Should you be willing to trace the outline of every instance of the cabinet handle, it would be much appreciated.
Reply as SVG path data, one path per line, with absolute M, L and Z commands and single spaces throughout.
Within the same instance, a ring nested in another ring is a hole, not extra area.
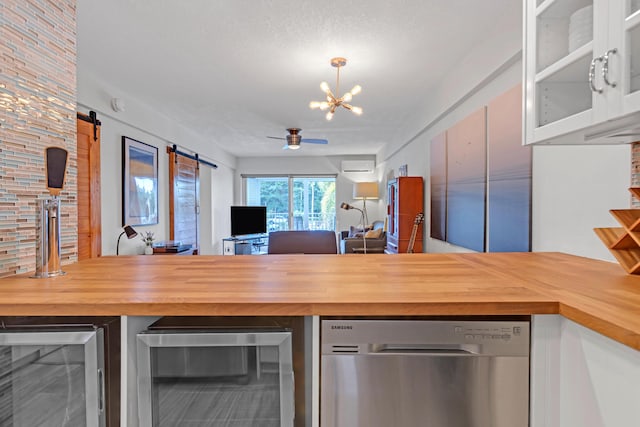
M 589 84 L 592 91 L 593 92 L 602 93 L 604 89 L 600 88 L 595 87 L 595 74 L 596 62 L 602 62 L 604 57 L 600 56 L 592 59 L 589 71 Z
M 609 81 L 609 58 L 611 54 L 616 54 L 617 52 L 617 48 L 613 48 L 613 49 L 608 50 L 603 57 L 603 62 L 602 75 L 604 82 L 608 85 L 612 87 L 616 87 L 616 83 L 614 82 Z
M 98 369 L 98 382 L 99 392 L 98 409 L 100 414 L 104 412 L 105 406 L 105 386 L 104 373 L 102 369 Z

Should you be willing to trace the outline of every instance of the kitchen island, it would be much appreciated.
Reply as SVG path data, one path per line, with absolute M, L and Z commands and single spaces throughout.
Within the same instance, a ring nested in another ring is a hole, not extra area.
M 633 425 L 628 417 L 640 403 L 640 278 L 628 275 L 616 264 L 558 253 L 497 253 L 492 254 L 306 255 L 161 257 L 157 256 L 104 257 L 64 266 L 67 275 L 46 279 L 34 279 L 21 275 L 0 279 L 0 316 L 123 316 L 123 353 L 135 343 L 135 332 L 161 316 L 302 316 L 314 322 L 313 366 L 317 370 L 317 316 L 491 316 L 532 315 L 531 384 L 531 426 L 571 426 L 601 408 L 608 410 L 601 418 L 616 421 L 612 425 Z M 124 366 L 123 371 L 130 385 L 123 388 L 123 425 L 135 425 L 135 408 L 127 402 L 127 389 L 135 390 L 135 368 Z M 586 378 L 593 382 L 589 388 L 575 378 Z M 316 371 L 313 402 L 317 406 L 317 375 Z M 130 352 L 124 360 L 135 360 Z M 604 397 L 593 390 L 604 390 Z M 592 411 L 577 410 L 586 406 Z
M 559 314 L 628 346 L 640 351 L 640 277 L 628 275 L 616 264 L 558 253 L 496 253 L 492 254 L 406 254 L 395 256 L 372 254 L 349 257 L 328 255 L 289 255 L 242 257 L 207 256 L 180 257 L 138 256 L 103 257 L 64 266 L 65 276 L 34 280 L 27 274 L 0 279 L 0 316 L 83 315 L 97 316 L 270 315 L 363 315 L 468 315 Z

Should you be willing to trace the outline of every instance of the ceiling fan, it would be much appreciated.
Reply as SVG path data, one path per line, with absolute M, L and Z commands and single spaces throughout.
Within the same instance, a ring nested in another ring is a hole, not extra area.
M 287 144 L 282 149 L 300 149 L 300 143 L 324 144 L 328 144 L 328 140 L 324 139 L 302 138 L 300 134 L 301 130 L 300 128 L 286 128 L 289 133 L 285 138 L 281 137 L 267 136 L 267 138 L 283 140 L 287 140 Z

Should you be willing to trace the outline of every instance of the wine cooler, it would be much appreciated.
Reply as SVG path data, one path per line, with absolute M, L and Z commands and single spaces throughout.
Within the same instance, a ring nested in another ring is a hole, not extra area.
M 292 361 L 291 332 L 283 329 L 241 330 L 182 330 L 149 330 L 137 335 L 139 426 L 144 427 L 173 427 L 177 426 L 292 427 L 294 422 L 294 379 Z
M 80 328 L 14 330 L 0 329 L 0 426 L 15 427 L 45 427 L 76 426 L 101 427 L 106 425 L 104 359 L 104 349 L 103 330 L 99 328 L 86 327 Z

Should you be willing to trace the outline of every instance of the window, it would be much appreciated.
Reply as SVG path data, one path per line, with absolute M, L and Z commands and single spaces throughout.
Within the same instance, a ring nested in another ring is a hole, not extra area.
M 325 176 L 303 176 L 299 175 L 283 176 L 251 176 L 243 175 L 245 205 L 263 205 L 267 207 L 267 228 L 269 232 L 283 230 L 335 230 L 335 183 L 336 179 L 335 175 Z

